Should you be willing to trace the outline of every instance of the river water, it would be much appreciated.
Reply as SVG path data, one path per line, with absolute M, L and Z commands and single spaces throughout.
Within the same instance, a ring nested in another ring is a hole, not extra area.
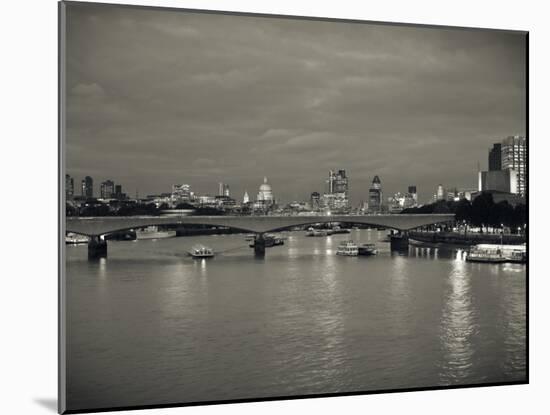
M 442 247 L 410 246 L 407 253 L 390 252 L 389 243 L 381 242 L 385 233 L 372 230 L 353 230 L 351 235 L 310 238 L 299 232 L 288 233 L 286 245 L 267 249 L 265 259 L 255 259 L 243 235 L 206 236 L 109 243 L 108 259 L 87 261 L 87 246 L 67 246 L 67 361 L 68 409 L 81 409 L 298 395 L 484 383 L 526 381 L 526 265 L 517 264 L 480 264 L 464 262 L 462 250 Z M 342 257 L 334 255 L 339 241 L 351 238 L 358 242 L 376 242 L 381 253 L 374 257 Z M 199 241 L 221 253 L 211 260 L 193 260 L 185 252 Z

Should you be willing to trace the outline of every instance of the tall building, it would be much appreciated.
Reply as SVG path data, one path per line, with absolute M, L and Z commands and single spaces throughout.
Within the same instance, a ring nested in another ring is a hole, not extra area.
M 347 198 L 348 194 L 348 179 L 346 175 L 346 171 L 344 170 L 338 170 L 338 171 L 334 177 L 333 182 L 333 189 L 332 193 L 342 193 L 346 195 Z
M 517 176 L 517 192 L 524 197 L 527 189 L 526 177 L 527 173 L 527 148 L 526 138 L 521 136 L 510 136 L 502 141 L 501 150 L 501 170 L 510 169 L 516 170 Z
M 93 198 L 93 180 L 90 176 L 86 176 L 81 182 L 81 195 L 86 198 Z
M 417 192 L 417 188 L 416 185 L 410 185 L 412 186 L 408 186 L 408 193 L 412 198 L 413 199 L 415 204 L 417 204 L 418 200 Z
M 66 200 L 71 200 L 74 196 L 74 180 L 70 175 L 66 174 L 65 179 L 65 188 Z
M 349 195 L 348 178 L 345 170 L 341 169 L 336 172 L 332 170 L 329 171 L 329 176 L 327 180 L 328 188 L 328 192 L 323 197 L 325 206 L 331 209 L 336 210 L 347 209 L 349 206 Z
M 371 186 L 369 190 L 369 200 L 368 204 L 369 208 L 369 211 L 374 212 L 380 212 L 382 205 L 382 190 L 380 178 L 376 175 L 373 179 Z
M 488 167 L 489 171 L 494 171 L 501 170 L 502 168 L 502 147 L 501 143 L 495 143 L 494 145 L 493 143 L 493 148 L 489 150 L 488 159 Z
M 436 195 L 437 201 L 444 200 L 445 200 L 445 190 L 441 184 L 439 184 L 437 188 Z
M 247 204 L 251 201 L 250 200 L 249 196 L 246 190 L 245 191 L 243 198 L 243 204 Z
M 334 185 L 335 175 L 334 171 L 330 170 L 329 173 L 329 177 L 327 181 L 328 187 L 328 194 L 332 194 L 333 192 Z
M 319 193 L 317 192 L 312 192 L 310 198 L 311 209 L 315 211 L 320 210 L 321 206 L 321 197 Z
M 117 200 L 122 200 L 126 199 L 126 194 L 122 192 L 122 187 L 119 183 L 118 185 L 115 185 L 115 191 L 114 198 L 119 199 Z
M 481 186 L 478 191 L 497 191 L 518 194 L 518 175 L 516 170 L 510 169 L 503 169 L 505 170 L 479 172 Z
M 114 197 L 115 191 L 115 185 L 113 181 L 111 180 L 107 180 L 103 182 L 102 182 L 100 186 L 100 197 L 103 199 L 109 199 L 113 197 Z

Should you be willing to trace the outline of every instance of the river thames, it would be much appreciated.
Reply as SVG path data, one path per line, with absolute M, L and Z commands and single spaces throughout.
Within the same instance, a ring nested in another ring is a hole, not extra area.
M 465 262 L 460 248 L 411 245 L 407 253 L 390 252 L 389 243 L 381 241 L 386 233 L 373 230 L 353 230 L 351 235 L 309 238 L 302 232 L 286 233 L 285 245 L 267 249 L 265 259 L 255 258 L 243 235 L 205 236 L 122 242 L 109 241 L 109 258 L 88 262 L 86 246 L 67 246 L 67 365 L 68 409 L 76 409 L 177 403 L 406 388 L 526 381 L 526 265 L 517 264 L 482 264 Z M 350 238 L 359 242 L 375 242 L 381 252 L 376 257 L 342 257 L 334 255 L 339 242 Z M 211 260 L 193 260 L 185 252 L 200 241 L 220 253 Z

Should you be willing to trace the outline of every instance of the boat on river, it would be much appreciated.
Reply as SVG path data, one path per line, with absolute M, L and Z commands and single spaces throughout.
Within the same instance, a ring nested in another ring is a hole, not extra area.
M 268 247 L 279 246 L 284 245 L 284 238 L 283 237 L 272 234 L 265 234 L 264 237 L 265 245 L 266 249 Z M 249 247 L 254 248 L 255 246 L 255 238 L 253 238 L 251 244 L 250 242 Z
M 337 255 L 348 256 L 358 256 L 359 252 L 358 245 L 354 242 L 351 240 L 347 240 L 349 241 L 344 241 L 340 243 L 337 249 L 336 253 Z
M 89 240 L 90 239 L 86 236 L 77 234 L 70 232 L 68 232 L 65 237 L 65 243 L 74 245 L 79 244 L 87 244 Z
M 479 244 L 471 247 L 466 257 L 466 261 L 470 262 L 493 263 L 525 263 L 527 259 L 526 245 L 511 245 L 489 244 Z
M 378 251 L 375 244 L 373 243 L 366 243 L 358 246 L 358 255 L 369 256 L 377 255 Z
M 136 230 L 136 237 L 138 240 L 151 239 L 160 239 L 172 237 L 176 236 L 176 230 L 169 230 L 163 231 L 159 230 L 157 226 L 149 226 L 142 229 Z
M 194 258 L 199 258 L 197 259 L 206 258 L 210 258 L 215 256 L 214 251 L 210 248 L 203 245 L 196 245 L 192 247 L 192 248 L 189 252 L 190 255 Z
M 347 234 L 351 233 L 350 229 L 344 229 L 339 226 L 334 226 L 330 231 L 332 232 L 329 234 Z
M 312 227 L 310 227 L 305 235 L 311 237 L 316 237 L 327 236 L 333 232 L 329 233 L 329 231 L 325 229 L 316 229 Z

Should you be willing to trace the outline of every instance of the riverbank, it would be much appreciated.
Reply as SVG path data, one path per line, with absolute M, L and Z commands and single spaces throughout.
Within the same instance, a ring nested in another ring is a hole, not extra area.
M 526 241 L 525 235 L 503 234 L 505 235 L 495 234 L 466 233 L 451 232 L 411 231 L 409 234 L 409 238 L 420 242 L 439 243 L 443 243 L 459 245 L 473 245 L 485 243 L 490 244 L 494 244 L 519 245 L 525 243 Z

